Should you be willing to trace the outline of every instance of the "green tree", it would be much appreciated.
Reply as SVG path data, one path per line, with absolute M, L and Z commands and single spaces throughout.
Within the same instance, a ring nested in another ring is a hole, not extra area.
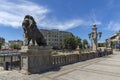
M 20 49 L 20 45 L 18 44 L 14 44 L 10 47 L 16 49 Z
M 82 45 L 83 48 L 85 48 L 86 44 L 88 47 L 88 41 L 85 39 L 84 38 Z
M 80 46 L 78 47 L 82 48 L 82 43 L 80 38 L 79 37 L 75 37 L 76 42 L 77 46 Z
M 83 41 L 83 44 L 88 44 L 88 42 L 85 38 Z
M 105 42 L 103 43 L 98 43 L 98 47 L 106 47 L 106 43 Z
M 0 50 L 2 46 L 2 43 L 0 43 Z
M 114 48 L 115 48 L 115 43 L 116 45 L 117 41 L 111 41 L 111 47 Z
M 64 41 L 64 45 L 65 49 L 73 50 L 76 49 L 77 45 L 77 41 L 75 37 L 73 36 L 69 36 L 65 38 Z

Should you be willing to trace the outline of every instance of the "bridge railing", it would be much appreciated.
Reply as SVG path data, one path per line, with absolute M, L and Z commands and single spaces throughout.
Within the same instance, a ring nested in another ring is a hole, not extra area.
M 15 51 L 0 51 L 0 66 L 5 67 L 6 67 L 6 66 L 10 68 L 16 67 L 20 67 L 20 61 L 21 57 L 20 59 L 21 54 L 19 52 Z M 7 64 L 6 65 L 6 63 L 7 63 Z M 8 65 L 9 66 L 7 66 L 7 65 Z
M 47 63 L 49 67 L 50 66 L 52 68 L 54 68 L 65 65 L 72 64 L 78 62 L 87 60 L 99 57 L 106 56 L 112 54 L 112 49 L 106 49 L 103 51 L 99 50 L 96 52 L 91 52 L 93 51 L 89 52 L 91 51 L 83 52 L 79 52 L 78 50 L 78 53 L 71 54 L 57 55 L 53 55 L 47 59 L 51 59 L 50 60 L 52 61 L 49 61 L 53 63 L 48 63 L 50 62 Z M 0 64 L 3 64 L 3 62 L 8 62 L 11 69 L 12 68 L 14 67 L 14 64 L 16 64 L 20 67 L 19 68 L 21 67 L 20 62 L 21 57 L 19 56 L 22 56 L 18 53 L 12 53 L 8 54 L 5 53 L 1 54 L 0 55 L 0 61 L 1 63 Z
M 111 49 L 106 49 L 103 51 L 98 50 L 97 52 L 91 52 L 79 53 L 75 54 L 61 55 L 53 55 L 52 58 L 52 65 L 53 67 L 66 65 L 69 64 L 75 63 L 81 61 L 87 60 L 99 57 L 101 57 L 109 55 L 113 53 Z

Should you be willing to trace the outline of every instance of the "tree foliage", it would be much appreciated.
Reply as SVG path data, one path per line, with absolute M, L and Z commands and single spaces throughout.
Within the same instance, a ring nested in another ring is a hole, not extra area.
M 84 39 L 82 44 L 82 48 L 86 48 L 84 47 L 88 46 L 88 41 L 85 39 Z
M 78 37 L 73 36 L 69 36 L 65 38 L 64 41 L 64 48 L 66 49 L 73 50 L 77 48 L 78 45 L 79 47 L 80 48 L 85 48 L 86 44 L 88 47 L 88 42 L 85 38 L 83 41 Z
M 106 43 L 98 43 L 98 47 L 106 47 Z
M 110 44 L 111 48 L 115 48 L 115 43 L 116 45 L 117 41 L 111 41 L 111 46 Z
M 73 50 L 74 49 L 77 47 L 76 44 L 75 38 L 73 36 L 69 36 L 65 38 L 64 41 L 64 45 L 65 49 Z
M 2 46 L 2 43 L 0 43 L 0 50 Z
M 88 45 L 88 42 L 85 38 L 83 41 L 83 44 Z
M 77 46 L 79 46 L 79 48 L 82 48 L 82 41 L 79 37 L 75 37 Z
M 72 36 L 69 36 L 65 38 L 64 41 L 64 48 L 66 49 L 73 50 L 77 48 L 77 46 L 81 46 L 82 45 L 81 40 L 80 38 Z
M 10 48 L 16 49 L 20 49 L 20 45 L 18 44 L 14 44 L 10 46 L 12 47 Z

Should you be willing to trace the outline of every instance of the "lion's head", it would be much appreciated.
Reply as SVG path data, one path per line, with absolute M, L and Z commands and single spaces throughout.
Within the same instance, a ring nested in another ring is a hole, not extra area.
M 26 15 L 23 21 L 22 26 L 26 27 L 30 25 L 29 19 L 29 15 Z
M 22 26 L 28 28 L 29 25 L 30 27 L 30 23 L 32 25 L 36 25 L 36 23 L 33 17 L 29 15 L 26 15 L 24 18 L 24 20 L 22 24 Z

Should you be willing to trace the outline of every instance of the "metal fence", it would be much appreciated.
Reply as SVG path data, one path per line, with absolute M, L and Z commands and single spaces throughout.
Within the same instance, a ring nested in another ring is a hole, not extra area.
M 15 68 L 18 69 L 16 68 L 20 69 L 20 65 L 21 57 L 20 59 L 21 54 L 17 51 L 0 51 L 0 66 L 4 68 L 6 70 Z

